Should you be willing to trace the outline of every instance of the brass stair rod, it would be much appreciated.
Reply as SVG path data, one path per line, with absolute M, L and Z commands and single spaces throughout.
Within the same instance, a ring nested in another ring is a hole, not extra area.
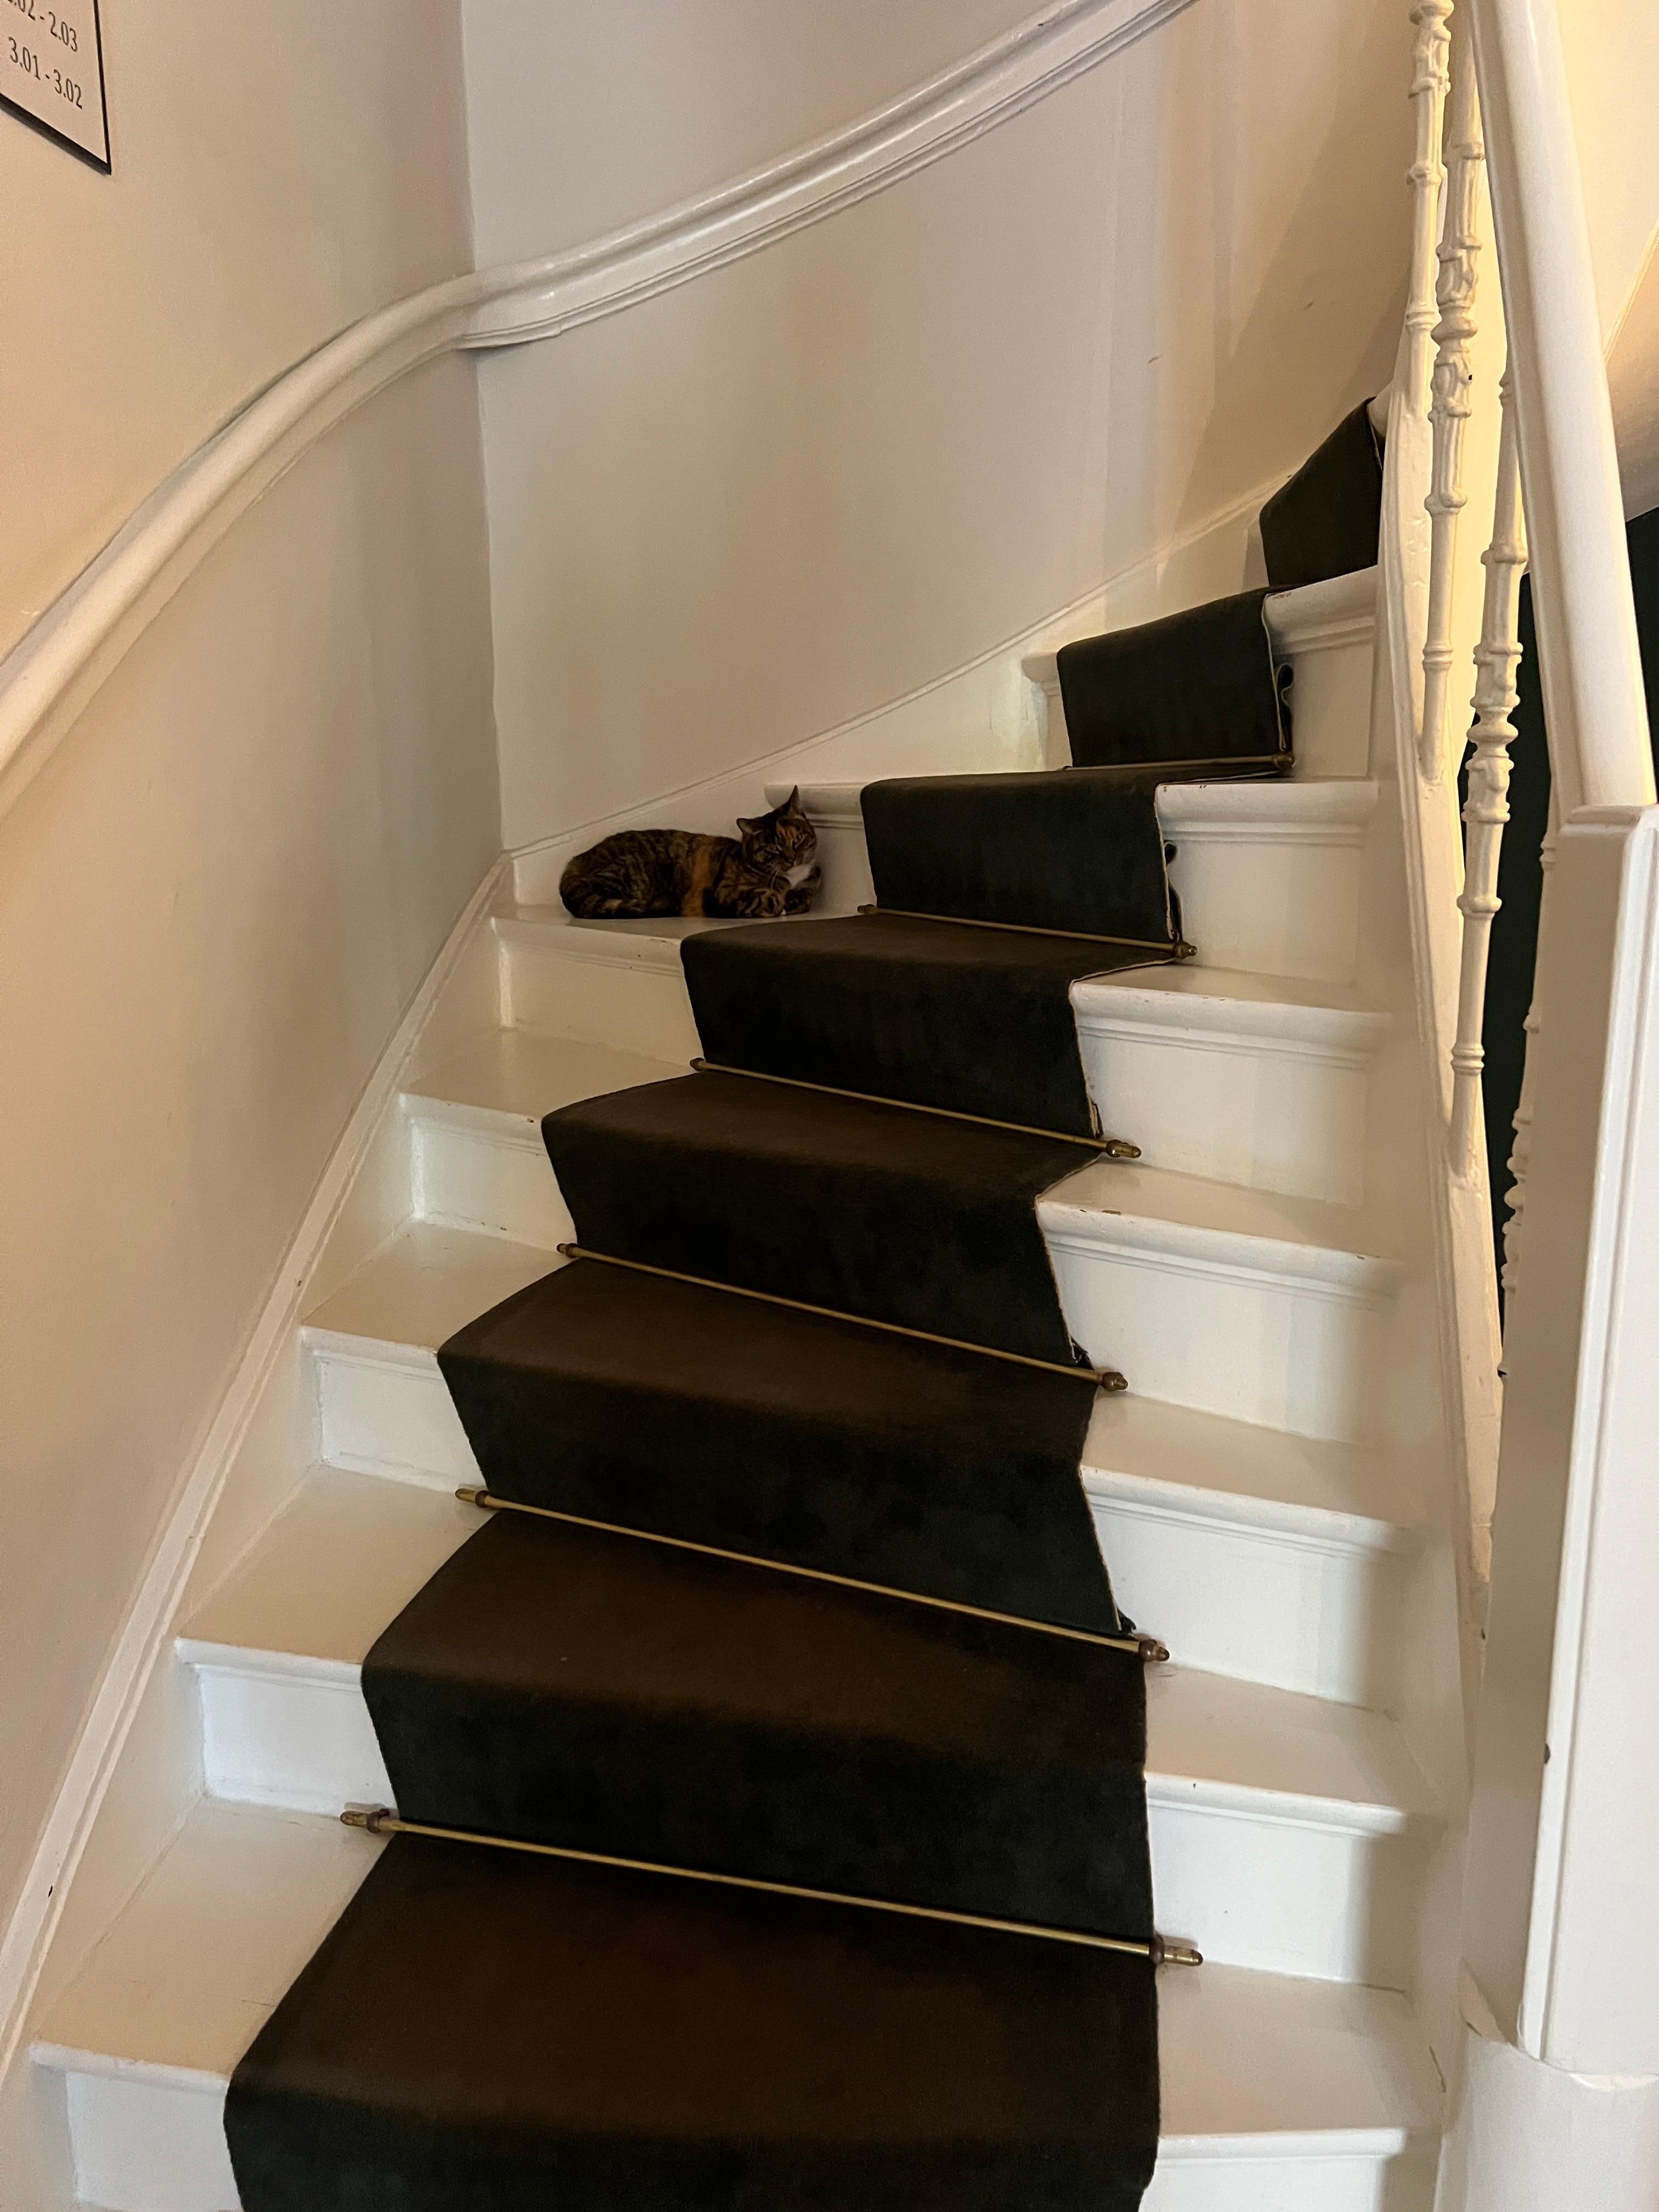
M 482 1510 L 520 1512 L 573 1526 L 647 1542 L 901 1601 L 917 1604 L 994 1623 L 1126 1652 L 1150 1663 L 1167 1662 L 1171 1654 L 1158 1638 L 1130 1633 L 1109 1634 L 1036 1620 L 931 1595 L 905 1590 L 799 1565 L 737 1552 L 655 1531 L 633 1528 L 569 1512 L 497 1497 L 482 1486 L 461 1486 L 455 1493 L 459 1501 Z
M 735 1066 L 696 1057 L 690 1062 L 693 1073 L 711 1073 L 762 1081 L 863 1103 L 873 1103 L 1087 1148 L 1113 1158 L 1130 1160 L 1140 1158 L 1140 1148 L 1125 1139 L 1061 1133 L 908 1100 L 884 1097 L 769 1073 Z
M 1156 1965 L 1200 1965 L 1203 1955 L 1189 1943 L 1154 1935 L 1149 1941 L 1121 1939 L 909 1904 L 532 1842 L 402 1820 L 387 1807 L 349 1804 L 340 1815 L 343 1824 L 377 1835 L 407 1834 L 509 1850 L 558 1860 L 755 1892 L 810 1902 L 867 1910 L 1146 1958 Z
M 789 1310 L 1036 1369 L 1115 1393 L 1127 1390 L 1127 1378 L 1115 1370 L 1073 1366 L 949 1337 L 866 1316 L 849 1313 L 653 1264 L 595 1251 L 574 1243 L 560 1243 L 554 1248 L 560 1256 L 572 1260 L 586 1260 L 782 1307 Z
M 877 903 L 860 903 L 856 911 L 860 915 L 921 920 L 955 927 L 965 927 L 1020 934 L 1032 934 L 1068 941 L 1115 945 L 1164 956 L 1164 961 L 1192 959 L 1198 948 L 1184 940 L 1156 941 L 1111 936 L 1097 933 L 998 921 L 985 919 L 895 908 Z M 1150 960 L 1139 965 L 1163 964 Z

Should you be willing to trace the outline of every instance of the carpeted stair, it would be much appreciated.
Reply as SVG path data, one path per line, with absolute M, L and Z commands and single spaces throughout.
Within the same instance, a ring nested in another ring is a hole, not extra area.
M 877 912 L 711 933 L 687 943 L 686 974 L 708 1069 L 557 1110 L 543 1131 L 582 1255 L 460 1332 L 440 1358 L 495 1510 L 380 1638 L 362 1678 L 402 1828 L 235 2073 L 226 2124 L 245 2212 L 860 2211 L 891 2205 L 1132 2212 L 1151 2177 L 1159 2131 L 1153 1924 L 1144 1787 L 1146 1642 L 1119 1618 L 1077 1474 L 1097 1382 L 1070 1339 L 1034 1208 L 1038 1196 L 1100 1152 L 1066 995 L 1077 977 L 1183 954 L 1152 798 L 1159 782 L 1289 766 L 1282 693 L 1255 592 L 1064 650 L 1060 675 L 1078 768 L 1051 775 L 904 780 L 865 794 Z M 1283 495 L 1269 562 L 1317 567 L 1334 544 L 1376 537 L 1351 422 Z

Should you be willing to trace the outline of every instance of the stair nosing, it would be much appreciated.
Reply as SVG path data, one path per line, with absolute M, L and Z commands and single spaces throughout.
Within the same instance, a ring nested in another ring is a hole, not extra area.
M 1200 1970 L 1188 1986 L 1174 1989 L 1159 2038 L 1167 2063 L 1199 2057 L 1192 2094 L 1181 2095 L 1159 2156 L 1192 2165 L 1351 2155 L 1384 2158 L 1433 2136 L 1440 2100 L 1423 2027 L 1401 1995 L 1311 1976 L 1223 1966 Z M 167 2023 L 136 2014 L 107 1948 L 101 1945 L 50 2006 L 29 2048 L 31 2061 L 43 2069 L 220 2099 L 251 2033 L 222 2027 L 194 2064 L 151 2054 L 167 2047 Z M 336 1911 L 337 1876 L 321 1872 L 314 1848 L 325 1831 L 341 1832 L 328 1816 L 203 1800 L 111 1923 L 112 1931 L 135 1915 L 145 1923 L 137 1954 L 148 1975 L 159 1938 L 169 1952 L 193 1950 L 190 1896 L 166 1864 L 182 1848 L 186 1868 L 197 1863 L 185 1844 L 193 1823 L 203 1822 L 210 1879 L 222 1886 L 251 1849 L 263 1861 L 276 1831 L 303 1828 L 307 1839 L 295 1857 L 283 1850 L 272 1870 L 282 1882 L 301 1884 L 301 1900 L 313 1917 Z M 1298 2056 L 1330 2050 L 1332 2037 L 1355 2045 L 1351 2062 L 1339 2048 L 1330 2089 L 1352 2124 L 1330 2124 L 1328 2104 L 1310 2112 L 1296 2070 Z M 1285 2088 L 1238 2097 L 1229 2085 L 1266 2036 Z M 263 2014 L 270 2002 L 256 1978 L 246 2001 Z M 159 1875 L 167 1902 L 145 1907 Z M 360 1881 L 372 1861 L 371 1838 L 357 1838 L 366 1847 Z
M 1306 1828 L 1328 1833 L 1387 1837 L 1437 1825 L 1437 1816 L 1426 1808 L 1402 1805 L 1386 1798 L 1356 1798 L 1191 1774 L 1152 1764 L 1150 1753 L 1145 1777 L 1148 1806 L 1249 1820 L 1255 1825 Z M 182 1635 L 173 1640 L 176 1656 L 193 1672 L 361 1695 L 362 1663 L 325 1655 L 297 1653 L 264 1644 L 243 1645 Z M 288 1801 L 276 1796 L 257 1801 L 279 1810 Z M 1343 1710 L 1335 1701 L 1310 1699 Z
M 1159 1215 L 1083 1205 L 1050 1196 L 1037 1200 L 1037 1216 L 1049 1249 L 1093 1257 L 1105 1253 L 1130 1264 L 1160 1264 L 1176 1272 L 1188 1270 L 1237 1281 L 1272 1280 L 1360 1303 L 1380 1304 L 1397 1289 L 1406 1273 L 1401 1261 L 1357 1249 L 1168 1218 Z
M 1302 999 L 1153 984 L 1103 977 L 1083 977 L 1071 986 L 1071 1002 L 1079 1032 L 1099 1036 L 1153 1032 L 1179 1034 L 1182 1042 L 1209 1048 L 1261 1051 L 1363 1068 L 1383 1042 L 1393 1025 L 1391 1014 L 1381 1008 L 1339 1006 Z M 1176 971 L 1223 978 L 1248 972 L 1217 969 Z
M 1091 1498 L 1158 1516 L 1340 1554 L 1387 1553 L 1407 1554 L 1420 1549 L 1421 1538 L 1414 1522 L 1256 1492 L 1238 1492 L 1136 1474 L 1084 1457 L 1079 1478 Z M 434 1346 L 307 1327 L 307 1347 L 319 1358 L 389 1371 L 442 1388 Z M 344 1472 L 435 1487 L 454 1487 L 451 1476 L 386 1459 L 373 1461 L 361 1455 L 336 1455 L 324 1463 Z M 1194 1419 L 1221 1419 L 1179 1406 L 1168 1408 L 1176 1419 L 1189 1413 Z M 1285 1443 L 1305 1446 L 1309 1440 L 1285 1431 Z

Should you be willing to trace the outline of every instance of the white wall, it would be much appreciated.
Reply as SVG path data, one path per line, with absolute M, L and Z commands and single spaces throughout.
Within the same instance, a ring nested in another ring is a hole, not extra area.
M 1390 375 L 1403 296 L 1410 22 L 1398 0 L 1199 0 L 1178 19 L 1018 118 L 902 184 L 763 252 L 593 325 L 483 364 L 506 841 L 520 848 L 781 750 L 928 684 L 1072 602 L 1301 459 L 1343 411 Z M 699 118 L 641 173 L 663 193 L 738 169 L 757 153 L 822 128 L 857 88 L 890 90 L 900 75 L 876 10 L 819 11 L 805 59 L 789 43 L 807 11 L 752 0 L 721 14 L 750 40 L 744 126 L 723 163 L 711 138 L 721 115 L 683 49 L 654 100 Z M 574 224 L 538 231 L 577 189 L 559 132 L 527 127 L 523 82 L 507 88 L 523 52 L 525 9 L 471 0 L 467 16 L 477 227 L 493 252 L 568 240 Z M 621 112 L 645 16 L 638 8 L 545 10 L 530 83 L 575 82 L 580 69 L 607 87 L 575 142 L 586 149 Z M 606 149 L 585 219 L 607 222 L 644 205 L 634 131 Z M 943 58 L 942 10 L 903 9 L 906 65 Z
M 1029 16 L 1030 0 L 465 0 L 465 44 L 478 264 L 539 256 L 590 240 L 717 185 L 866 114 Z
M 351 1109 L 451 925 L 499 851 L 481 445 L 473 363 L 453 358 L 427 368 L 343 422 L 246 514 L 141 636 L 0 824 L 0 1927 L 3 1925 L 162 1521 Z M 168 12 L 106 7 L 114 176 L 106 179 L 0 114 L 4 403 L 0 413 L 0 634 L 15 635 L 207 430 L 343 321 L 466 263 L 469 226 L 458 15 L 447 0 L 356 0 L 319 15 L 252 1 L 228 13 L 188 1 Z
M 0 428 L 0 653 L 4 652 L 170 470 L 270 379 L 360 314 L 470 264 L 458 0 L 344 0 L 327 8 L 295 8 L 278 0 L 177 0 L 165 10 L 106 3 L 102 11 L 114 174 L 104 178 L 3 112 L 0 118 L 0 349 L 5 386 Z

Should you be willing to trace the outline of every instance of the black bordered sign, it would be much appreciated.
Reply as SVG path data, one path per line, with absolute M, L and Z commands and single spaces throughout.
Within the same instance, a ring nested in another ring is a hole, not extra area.
M 0 106 L 107 175 L 111 167 L 98 0 L 0 0 Z

